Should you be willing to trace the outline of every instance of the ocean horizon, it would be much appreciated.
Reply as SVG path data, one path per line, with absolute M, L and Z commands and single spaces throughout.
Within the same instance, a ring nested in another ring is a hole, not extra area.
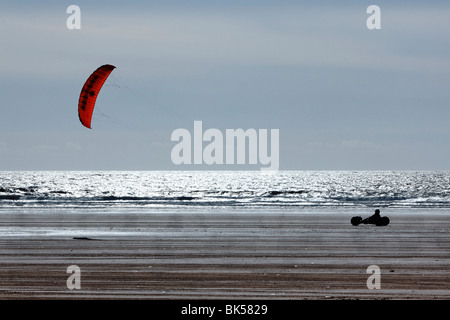
M 71 208 L 76 209 L 91 208 L 124 208 L 194 210 L 226 209 L 235 210 L 282 210 L 291 211 L 309 209 L 367 209 L 371 208 L 410 209 L 422 208 L 433 209 L 443 209 L 450 208 L 450 171 L 279 171 L 275 172 L 247 171 L 0 171 L 0 209 L 27 208 Z

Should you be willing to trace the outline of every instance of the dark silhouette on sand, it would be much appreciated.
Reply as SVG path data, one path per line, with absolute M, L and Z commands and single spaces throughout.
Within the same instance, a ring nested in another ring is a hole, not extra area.
M 377 226 L 384 226 L 388 225 L 390 221 L 388 217 L 381 217 L 380 214 L 380 210 L 376 209 L 374 214 L 368 218 L 362 219 L 362 217 L 358 216 L 353 217 L 351 220 L 351 224 L 355 226 L 356 226 L 362 223 L 363 224 L 373 224 Z

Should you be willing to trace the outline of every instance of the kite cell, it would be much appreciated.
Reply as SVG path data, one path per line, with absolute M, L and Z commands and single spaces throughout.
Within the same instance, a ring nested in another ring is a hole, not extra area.
M 115 67 L 115 66 L 107 64 L 100 67 L 92 73 L 85 83 L 81 91 L 79 99 L 78 110 L 79 118 L 81 123 L 87 128 L 91 129 L 91 123 L 92 115 L 98 94 L 106 80 Z

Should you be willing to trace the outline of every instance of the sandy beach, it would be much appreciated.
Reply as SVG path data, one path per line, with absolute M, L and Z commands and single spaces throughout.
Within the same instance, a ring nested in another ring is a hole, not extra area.
M 338 213 L 259 213 L 255 212 L 161 213 L 100 212 L 71 214 L 47 209 L 40 212 L 3 212 L 0 216 L 0 299 L 428 299 L 450 299 L 450 220 L 442 213 L 390 214 L 391 224 L 386 227 L 363 225 L 356 227 L 349 224 L 350 214 Z M 80 289 L 69 289 L 67 268 L 73 264 L 80 268 Z M 380 268 L 380 289 L 369 289 L 367 268 L 373 264 Z

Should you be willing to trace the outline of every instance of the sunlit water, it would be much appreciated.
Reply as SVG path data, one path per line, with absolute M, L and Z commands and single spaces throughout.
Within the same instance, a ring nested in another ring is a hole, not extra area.
M 2 171 L 0 175 L 0 208 L 70 208 L 74 209 L 93 208 L 120 208 L 167 209 L 192 211 L 218 208 L 230 210 L 297 210 L 307 208 L 370 208 L 374 207 L 393 208 L 450 208 L 450 172 L 413 171 L 281 171 L 274 173 L 254 171 L 82 171 L 60 171 L 56 172 L 44 171 Z

